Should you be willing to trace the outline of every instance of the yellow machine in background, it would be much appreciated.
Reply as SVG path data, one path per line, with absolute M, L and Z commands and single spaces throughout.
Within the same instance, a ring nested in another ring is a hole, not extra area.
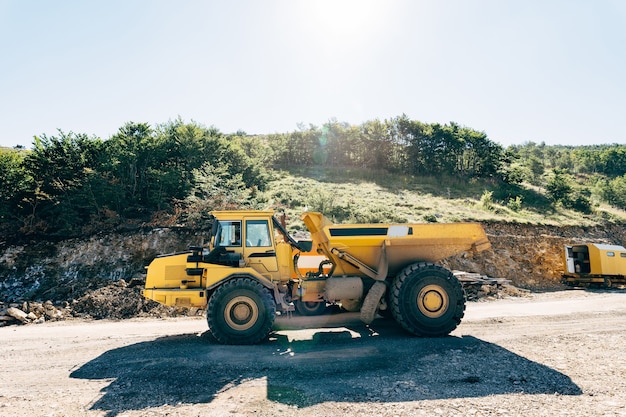
M 591 284 L 602 285 L 608 288 L 615 284 L 626 284 L 626 250 L 623 246 L 588 243 L 579 245 L 565 246 L 564 257 L 564 265 L 565 273 L 563 276 L 562 282 L 569 285 L 575 286 L 583 284 Z
M 230 344 L 248 344 L 260 342 L 269 335 L 277 311 L 286 312 L 295 310 L 306 315 L 323 314 L 329 302 L 340 304 L 350 311 L 360 311 L 363 322 L 370 323 L 377 313 L 395 318 L 408 331 L 419 336 L 441 336 L 449 334 L 459 323 L 464 314 L 465 302 L 463 288 L 452 273 L 434 262 L 464 251 L 489 249 L 490 245 L 482 227 L 474 223 L 438 224 L 334 224 L 319 213 L 307 212 L 301 216 L 311 235 L 311 242 L 298 242 L 291 238 L 270 211 L 217 211 L 211 213 L 214 219 L 208 248 L 193 247 L 187 252 L 159 256 L 148 266 L 144 296 L 168 306 L 183 306 L 205 308 L 210 331 L 219 342 Z M 297 264 L 301 256 L 308 261 L 315 259 L 319 262 L 316 268 Z

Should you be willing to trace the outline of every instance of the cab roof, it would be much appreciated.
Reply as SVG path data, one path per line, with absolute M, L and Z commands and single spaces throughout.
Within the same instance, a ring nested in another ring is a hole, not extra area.
M 273 210 L 224 210 L 222 211 L 213 211 L 209 213 L 218 219 L 240 219 L 246 217 L 258 216 L 259 217 L 271 217 L 275 214 Z

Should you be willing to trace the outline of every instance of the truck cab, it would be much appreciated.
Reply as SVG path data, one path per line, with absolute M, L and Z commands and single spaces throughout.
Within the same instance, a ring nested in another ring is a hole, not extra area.
M 227 253 L 239 255 L 244 265 L 252 268 L 269 281 L 278 282 L 286 280 L 283 274 L 290 276 L 289 248 L 283 248 L 280 261 L 282 268 L 279 267 L 277 244 L 277 237 L 274 232 L 273 217 L 273 211 L 243 211 L 237 212 L 217 211 L 212 213 L 215 219 L 213 224 L 209 247 L 211 251 L 221 248 Z

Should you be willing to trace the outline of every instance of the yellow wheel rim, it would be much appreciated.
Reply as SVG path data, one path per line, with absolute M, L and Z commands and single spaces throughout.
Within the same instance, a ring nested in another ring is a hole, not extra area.
M 232 328 L 239 331 L 250 329 L 257 322 L 259 315 L 258 305 L 249 297 L 245 296 L 238 296 L 229 301 L 224 310 L 224 317 L 227 324 Z
M 419 293 L 417 299 L 417 304 L 421 313 L 430 318 L 437 318 L 442 316 L 447 311 L 449 303 L 449 298 L 447 292 L 441 287 L 437 285 L 426 285 Z

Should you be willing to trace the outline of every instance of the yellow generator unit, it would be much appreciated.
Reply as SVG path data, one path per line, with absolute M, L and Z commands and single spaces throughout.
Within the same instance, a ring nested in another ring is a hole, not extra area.
M 320 213 L 308 212 L 301 216 L 310 233 L 311 241 L 297 242 L 289 235 L 271 211 L 212 211 L 213 222 L 208 248 L 193 247 L 187 252 L 158 256 L 148 267 L 143 296 L 169 306 L 192 306 L 206 309 L 209 330 L 219 342 L 230 344 L 248 344 L 260 342 L 269 335 L 277 312 L 295 311 L 305 315 L 323 314 L 329 304 L 339 304 L 349 311 L 359 311 L 363 322 L 370 323 L 377 313 L 394 318 L 410 333 L 421 336 L 445 336 L 456 328 L 464 314 L 465 300 L 463 287 L 452 273 L 434 262 L 464 251 L 481 251 L 489 248 L 490 244 L 482 227 L 474 223 L 436 224 L 333 224 Z
M 588 243 L 579 245 L 565 246 L 564 257 L 564 272 L 562 282 L 568 285 L 575 286 L 585 284 L 601 285 L 608 288 L 615 284 L 626 284 L 626 250 L 623 246 Z

